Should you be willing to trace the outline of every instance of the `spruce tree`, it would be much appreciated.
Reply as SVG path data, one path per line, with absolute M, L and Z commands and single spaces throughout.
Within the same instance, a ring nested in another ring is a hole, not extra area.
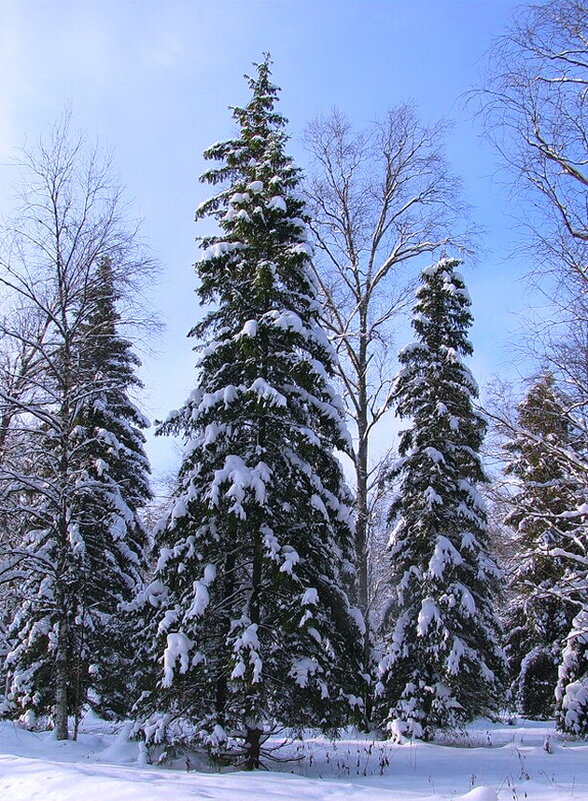
M 128 712 L 133 690 L 127 683 L 132 654 L 127 651 L 126 633 L 122 624 L 121 608 L 135 597 L 142 585 L 146 568 L 147 534 L 140 513 L 152 497 L 150 486 L 150 465 L 144 449 L 145 439 L 143 431 L 151 425 L 130 397 L 144 386 L 136 374 L 141 362 L 132 349 L 132 343 L 119 332 L 120 318 L 116 305 L 120 299 L 110 262 L 105 258 L 99 262 L 88 319 L 81 324 L 80 372 L 83 379 L 92 389 L 87 399 L 81 402 L 77 419 L 78 457 L 85 481 L 76 495 L 73 512 L 79 518 L 80 533 L 87 551 L 84 598 L 93 632 L 82 674 L 87 687 L 92 687 L 91 704 L 102 714 L 121 716 Z M 84 699 L 87 695 L 82 685 L 78 690 Z
M 394 397 L 398 416 L 412 419 L 411 427 L 400 434 L 400 458 L 390 477 L 397 480 L 397 493 L 388 517 L 394 526 L 390 540 L 390 582 L 394 600 L 384 622 L 385 652 L 379 668 L 379 715 L 381 724 L 395 737 L 406 736 L 429 739 L 436 730 L 461 725 L 476 716 L 495 710 L 500 700 L 503 661 L 498 643 L 499 627 L 493 606 L 500 574 L 489 552 L 486 510 L 475 485 L 485 480 L 479 454 L 485 430 L 485 422 L 473 406 L 478 387 L 462 359 L 473 352 L 466 333 L 472 322 L 469 299 L 462 277 L 456 272 L 457 260 L 443 259 L 423 272 L 412 324 L 418 340 L 400 353 L 401 370 L 397 378 Z
M 66 713 L 78 715 L 87 699 L 104 711 L 121 711 L 124 691 L 116 690 L 122 663 L 117 656 L 118 616 L 120 604 L 133 598 L 139 590 L 144 566 L 145 533 L 138 512 L 150 497 L 149 472 L 142 431 L 148 423 L 129 398 L 129 392 L 142 385 L 134 373 L 139 362 L 128 341 L 119 335 L 115 283 L 109 261 L 103 258 L 84 284 L 80 305 L 64 340 L 59 329 L 53 333 L 52 374 L 44 380 L 51 402 L 43 413 L 45 421 L 32 435 L 38 460 L 23 512 L 28 534 L 15 553 L 24 576 L 21 592 L 25 601 L 15 614 L 8 633 L 9 713 L 30 719 L 40 714 L 61 717 L 59 737 L 67 736 Z
M 516 479 L 516 488 L 509 498 L 510 510 L 504 522 L 515 528 L 513 547 L 513 567 L 509 583 L 510 601 L 506 621 L 507 638 L 506 647 L 513 690 L 513 700 L 519 712 L 530 717 L 552 717 L 554 710 L 554 694 L 561 654 L 577 608 L 570 597 L 571 584 L 567 581 L 568 561 L 550 553 L 554 548 L 567 546 L 579 523 L 565 514 L 582 503 L 582 487 L 562 458 L 557 458 L 557 451 L 578 452 L 579 436 L 570 424 L 564 398 L 557 388 L 552 374 L 546 373 L 533 383 L 518 410 L 517 429 L 505 446 L 508 458 L 504 473 Z
M 266 57 L 249 83 L 253 96 L 247 105 L 232 112 L 239 129 L 238 137 L 212 146 L 204 156 L 219 163 L 201 179 L 222 188 L 198 209 L 197 219 L 213 218 L 221 231 L 202 240 L 198 264 L 199 298 L 210 310 L 191 332 L 200 353 L 198 385 L 180 411 L 172 413 L 161 432 L 181 434 L 187 439 L 173 511 L 156 538 L 160 556 L 155 577 L 136 606 L 146 621 L 147 644 L 153 637 L 152 664 L 157 670 L 157 686 L 143 696 L 141 728 L 148 742 L 201 745 L 257 768 L 263 741 L 276 723 L 332 729 L 348 720 L 356 703 L 361 633 L 345 592 L 352 579 L 352 526 L 350 500 L 334 450 L 350 447 L 341 401 L 330 384 L 334 355 L 320 323 L 316 292 L 310 272 L 304 207 L 297 190 L 300 174 L 286 154 L 285 119 L 274 109 L 279 91 L 270 81 L 270 59 Z

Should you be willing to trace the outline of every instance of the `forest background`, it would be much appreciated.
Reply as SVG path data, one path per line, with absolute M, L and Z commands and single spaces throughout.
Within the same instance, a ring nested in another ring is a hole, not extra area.
M 371 685 L 371 636 L 398 612 L 390 651 L 380 660 L 374 694 L 340 686 L 346 704 L 364 709 L 366 723 L 388 689 L 397 713 L 415 718 L 414 737 L 459 722 L 413 715 L 412 692 L 438 690 L 433 708 L 461 709 L 466 720 L 491 711 L 490 689 L 469 713 L 448 687 L 464 692 L 465 673 L 498 682 L 502 671 L 494 599 L 498 574 L 487 547 L 486 513 L 474 484 L 484 479 L 478 455 L 487 423 L 470 404 L 479 394 L 461 358 L 473 352 L 464 332 L 476 317 L 474 373 L 483 386 L 498 368 L 487 413 L 509 441 L 501 453 L 511 497 L 495 494 L 491 508 L 491 537 L 504 565 L 515 547 L 524 565 L 513 573 L 506 626 L 519 712 L 534 714 L 525 700 L 528 677 L 536 668 L 547 695 L 537 714 L 551 715 L 556 666 L 565 687 L 566 731 L 584 734 L 586 613 L 585 478 L 586 271 L 584 75 L 588 13 L 582 0 L 553 0 L 525 10 L 486 41 L 485 12 L 473 20 L 470 5 L 447 4 L 444 28 L 436 5 L 420 4 L 424 28 L 398 3 L 335 7 L 275 4 L 170 4 L 171 18 L 149 4 L 147 27 L 132 5 L 56 6 L 51 20 L 10 5 L 5 51 L 21 68 L 7 92 L 7 144 L 23 124 L 21 151 L 7 145 L 5 213 L 12 212 L 12 184 L 22 186 L 2 282 L 9 298 L 3 323 L 6 339 L 22 347 L 20 369 L 7 350 L 2 421 L 9 539 L 22 526 L 27 544 L 11 550 L 5 581 L 31 580 L 8 632 L 9 704 L 21 695 L 25 714 L 46 711 L 43 637 L 55 651 L 55 717 L 58 740 L 68 737 L 68 708 L 77 731 L 86 680 L 116 715 L 126 692 L 107 676 L 124 673 L 106 659 L 109 620 L 130 612 L 157 664 L 156 640 L 167 633 L 161 689 L 171 688 L 176 662 L 183 677 L 194 641 L 204 642 L 211 653 L 195 652 L 191 666 L 220 664 L 214 692 L 218 724 L 202 719 L 208 746 L 226 742 L 227 693 L 247 684 L 241 649 L 255 649 L 266 589 L 286 593 L 279 605 L 267 598 L 271 632 L 289 632 L 292 586 L 274 571 L 289 576 L 298 560 L 307 570 L 331 551 L 339 556 L 307 577 L 302 603 L 311 606 L 325 593 L 344 648 L 361 642 L 363 622 L 347 604 L 339 570 L 354 575 L 354 599 L 365 617 L 361 681 Z M 155 471 L 155 508 L 142 525 L 138 511 L 151 499 L 139 430 L 149 426 L 125 398 L 127 389 L 156 421 L 184 398 L 195 380 L 186 332 L 202 344 L 197 389 L 157 432 L 184 435 L 187 446 L 176 485 L 173 477 L 179 446 L 149 443 Z M 230 44 L 243 30 L 277 40 L 272 57 L 262 45 L 248 107 L 231 107 L 235 127 L 215 120 L 220 94 L 235 102 L 242 93 L 221 78 L 241 51 Z M 467 649 L 457 635 L 447 662 L 448 685 L 428 675 L 451 637 L 424 637 L 446 603 L 459 631 L 469 632 L 473 609 L 488 611 Z M 286 120 L 271 113 L 277 90 L 267 80 L 272 70 L 280 84 L 280 43 L 286 65 L 299 35 L 298 68 L 288 114 L 303 120 L 291 137 L 280 132 Z M 193 582 L 186 620 L 203 617 L 214 582 L 222 615 L 210 631 L 190 639 L 177 623 L 192 559 L 206 562 L 202 579 Z M 262 691 L 255 687 L 239 708 L 250 768 L 260 763 Z M 80 160 L 87 194 L 75 199 L 67 193 L 84 146 L 76 144 L 74 126 L 114 150 L 109 169 L 101 173 L 101 155 Z M 338 397 L 322 382 L 330 369 L 324 334 L 314 329 L 319 313 L 341 359 L 338 376 L 354 442 L 350 450 Z M 415 644 L 433 648 L 422 660 L 428 678 L 404 679 L 398 660 L 409 659 L 405 594 L 415 615 Z M 149 526 L 166 511 L 167 523 L 152 530 L 161 554 L 152 582 L 132 600 L 131 585 L 141 585 Z M 277 477 L 284 454 L 300 472 L 282 498 L 267 499 L 258 470 Z M 105 214 L 92 229 L 94 203 L 106 188 L 112 164 L 129 185 L 105 200 Z M 332 448 L 347 452 L 346 470 L 355 494 L 352 528 Z M 297 655 L 288 674 L 304 690 L 320 664 Z M 148 402 L 141 397 L 128 342 L 115 336 L 119 319 L 139 352 Z M 142 690 L 145 738 L 159 742 L 160 707 L 151 709 Z M 417 276 L 424 269 L 411 326 L 423 343 L 404 350 Z M 312 254 L 301 231 L 307 225 L 316 248 L 312 255 L 322 310 L 304 266 Z M 301 506 L 285 523 L 283 548 L 275 539 L 273 516 L 290 512 L 293 496 Z M 326 648 L 320 673 L 335 675 L 348 658 Z M 226 164 L 203 173 L 201 159 L 183 154 L 218 139 L 203 155 Z M 464 262 L 480 301 L 473 310 L 458 267 Z M 306 612 L 295 635 L 324 642 Z M 392 408 L 414 425 L 396 444 Z M 252 431 L 255 454 L 274 452 L 276 464 L 249 466 Z M 285 281 L 278 317 L 269 294 L 282 269 Z M 256 527 L 238 499 L 255 486 Z M 287 141 L 306 173 L 300 185 L 284 152 Z M 210 643 L 235 638 L 234 665 Z M 207 201 L 198 189 L 200 182 L 232 188 Z M 35 61 L 50 45 L 60 54 L 52 70 Z M 514 422 L 514 401 L 542 369 Z M 441 579 L 450 565 L 463 572 L 449 591 Z M 52 115 L 38 116 L 47 97 L 61 102 Z M 239 619 L 228 608 L 241 592 L 245 606 Z M 212 552 L 193 551 L 194 523 L 199 536 Z M 291 361 L 307 348 L 312 358 L 299 370 Z M 292 541 L 307 524 L 312 535 L 293 549 Z M 199 228 L 186 236 L 182 224 L 195 215 Z M 482 666 L 458 670 L 464 653 Z M 527 618 L 536 601 L 536 642 Z M 460 61 L 474 38 L 480 54 Z M 254 686 L 263 661 L 251 656 Z M 281 708 L 269 716 L 290 721 L 290 712 Z M 252 408 L 234 399 L 253 392 Z M 310 543 L 322 531 L 331 546 Z M 566 388 L 553 391 L 553 370 Z M 191 258 L 177 243 L 192 241 Z M 322 423 L 305 416 L 315 406 Z M 432 530 L 440 537 L 429 556 Z M 288 409 L 276 418 L 266 407 Z M 194 92 L 187 72 L 199 75 Z

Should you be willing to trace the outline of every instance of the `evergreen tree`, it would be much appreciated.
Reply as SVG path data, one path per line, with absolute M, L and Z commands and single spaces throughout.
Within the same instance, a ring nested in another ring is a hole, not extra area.
M 478 454 L 486 427 L 483 418 L 472 408 L 478 387 L 462 359 L 473 351 L 466 332 L 471 324 L 470 301 L 455 260 L 444 259 L 424 271 L 412 322 L 418 341 L 404 349 L 399 357 L 402 366 L 394 390 L 398 416 L 412 418 L 412 427 L 401 433 L 400 458 L 390 477 L 398 479 L 398 492 L 390 511 L 390 521 L 395 524 L 390 541 L 390 582 L 395 596 L 384 625 L 385 653 L 380 665 L 379 706 L 381 722 L 392 735 L 430 738 L 436 729 L 462 725 L 474 717 L 495 710 L 500 701 L 503 660 L 498 644 L 499 626 L 493 607 L 499 575 L 489 551 L 486 514 L 475 484 L 485 480 Z
M 132 349 L 132 344 L 118 332 L 120 318 L 115 304 L 120 300 L 109 259 L 102 259 L 99 264 L 87 321 L 81 327 L 80 376 L 93 389 L 81 404 L 76 422 L 77 458 L 83 471 L 83 480 L 74 501 L 73 509 L 86 550 L 83 596 L 87 609 L 86 618 L 93 633 L 84 660 L 84 684 L 94 690 L 90 702 L 103 714 L 123 715 L 128 712 L 133 692 L 126 682 L 132 655 L 127 652 L 126 633 L 121 624 L 121 607 L 135 597 L 141 587 L 146 569 L 147 535 L 139 514 L 151 498 L 149 462 L 144 450 L 145 437 L 142 432 L 150 423 L 129 397 L 131 393 L 142 388 L 142 383 L 135 373 L 141 362 Z M 77 691 L 86 698 L 83 683 Z
M 103 259 L 84 283 L 75 316 L 69 308 L 67 327 L 56 327 L 45 347 L 52 373 L 44 377 L 47 400 L 39 414 L 44 421 L 32 435 L 37 461 L 34 478 L 29 478 L 29 503 L 21 510 L 27 522 L 25 540 L 14 552 L 24 577 L 21 593 L 25 600 L 14 616 L 8 633 L 9 713 L 29 718 L 39 715 L 76 713 L 76 719 L 86 699 L 103 709 L 120 709 L 122 699 L 114 684 L 121 666 L 116 657 L 116 619 L 120 603 L 134 598 L 140 586 L 146 536 L 137 513 L 150 496 L 148 462 L 144 452 L 142 430 L 149 424 L 129 399 L 129 391 L 142 385 L 134 373 L 138 362 L 129 342 L 118 334 L 115 283 L 109 260 Z M 66 719 L 62 719 L 60 736 L 67 736 Z
M 554 693 L 561 654 L 577 608 L 567 595 L 571 587 L 567 581 L 568 561 L 549 552 L 558 547 L 567 547 L 570 537 L 578 525 L 577 519 L 567 517 L 565 513 L 581 504 L 583 495 L 582 487 L 563 460 L 556 456 L 558 449 L 578 453 L 579 435 L 570 424 L 565 408 L 565 401 L 556 388 L 553 374 L 545 373 L 533 384 L 519 408 L 517 429 L 505 447 L 509 457 L 505 472 L 517 480 L 517 487 L 509 499 L 510 510 L 504 522 L 515 528 L 513 569 L 509 584 L 511 599 L 507 616 L 507 643 L 506 648 L 513 685 L 513 699 L 520 712 L 531 717 L 552 717 L 554 710 Z
M 278 91 L 270 81 L 270 62 L 267 56 L 249 82 L 253 95 L 247 106 L 232 111 L 240 130 L 237 138 L 210 147 L 204 157 L 221 163 L 203 175 L 203 181 L 224 188 L 199 208 L 196 219 L 213 218 L 221 229 L 219 235 L 204 238 L 197 267 L 200 299 L 211 309 L 190 334 L 200 342 L 199 384 L 180 411 L 172 414 L 161 430 L 165 433 L 182 433 L 188 442 L 181 469 L 173 512 L 157 536 L 159 559 L 155 576 L 138 603 L 138 614 L 145 616 L 147 643 L 153 638 L 152 665 L 158 668 L 157 686 L 143 698 L 143 732 L 148 742 L 205 744 L 216 752 L 241 752 L 248 767 L 258 767 L 262 743 L 275 722 L 332 729 L 348 720 L 356 699 L 361 636 L 357 620 L 344 592 L 353 578 L 350 500 L 334 450 L 350 447 L 341 402 L 330 385 L 334 355 L 321 327 L 315 287 L 311 278 L 303 203 L 297 192 L 299 173 L 285 153 L 285 120 L 275 109 Z

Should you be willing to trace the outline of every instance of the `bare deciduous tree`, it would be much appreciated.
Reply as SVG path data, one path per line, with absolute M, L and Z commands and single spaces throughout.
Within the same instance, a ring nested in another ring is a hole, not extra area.
M 348 415 L 355 425 L 355 445 L 353 459 L 357 499 L 356 543 L 357 565 L 357 602 L 369 623 L 370 611 L 374 601 L 370 593 L 370 541 L 378 500 L 377 492 L 385 458 L 375 442 L 376 427 L 388 409 L 395 365 L 390 349 L 395 324 L 412 293 L 410 264 L 427 255 L 466 241 L 465 235 L 456 240 L 457 224 L 463 209 L 459 199 L 459 181 L 452 175 L 443 152 L 444 123 L 423 127 L 410 104 L 393 108 L 383 120 L 357 133 L 339 111 L 313 121 L 306 131 L 306 144 L 312 158 L 305 190 L 316 247 L 315 271 L 326 308 L 326 322 L 339 353 L 341 382 Z
M 532 270 L 530 279 L 543 296 L 542 308 L 530 310 L 528 350 L 543 367 L 553 371 L 569 399 L 565 417 L 570 427 L 586 436 L 586 409 L 588 402 L 588 207 L 588 5 L 587 0 L 550 0 L 541 4 L 524 6 L 518 9 L 508 32 L 497 40 L 490 54 L 489 74 L 482 90 L 476 94 L 482 108 L 488 131 L 514 179 L 518 198 L 524 201 L 522 212 Z M 517 430 L 517 425 L 505 415 L 494 413 L 498 427 L 509 436 L 526 436 L 531 445 L 541 448 L 575 477 L 581 487 L 588 483 L 588 464 L 584 450 L 558 449 L 550 438 Z M 578 554 L 587 547 L 584 534 L 565 551 L 571 566 L 586 563 Z M 581 513 L 572 510 L 568 513 L 585 521 Z
M 542 338 L 547 353 L 555 342 L 566 338 L 570 328 L 587 320 L 585 296 L 588 285 L 588 82 L 588 3 L 584 0 L 550 0 L 541 4 L 520 7 L 507 34 L 497 40 L 490 54 L 489 74 L 482 91 L 474 94 L 481 103 L 489 134 L 515 179 L 519 197 L 529 201 L 523 206 L 521 222 L 528 233 L 529 253 L 532 261 L 534 282 L 556 309 L 550 320 L 557 323 L 558 330 Z

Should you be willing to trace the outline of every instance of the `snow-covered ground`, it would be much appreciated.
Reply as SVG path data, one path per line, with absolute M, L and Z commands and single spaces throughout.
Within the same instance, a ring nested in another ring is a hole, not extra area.
M 362 739 L 346 739 L 333 742 L 320 738 L 291 743 L 280 754 L 304 759 L 279 764 L 276 770 L 252 772 L 210 772 L 181 769 L 181 762 L 174 768 L 143 765 L 137 742 L 128 742 L 126 727 L 114 730 L 112 725 L 88 720 L 77 742 L 58 742 L 46 733 L 31 733 L 8 722 L 0 722 L 0 800 L 12 801 L 182 801 L 209 799 L 216 801 L 396 801 L 465 801 L 527 801 L 561 800 L 588 801 L 588 744 L 562 741 L 547 724 L 521 721 L 512 726 L 480 722 L 469 730 L 468 735 L 444 744 L 407 743 L 400 745 Z M 547 737 L 553 754 L 543 749 Z

